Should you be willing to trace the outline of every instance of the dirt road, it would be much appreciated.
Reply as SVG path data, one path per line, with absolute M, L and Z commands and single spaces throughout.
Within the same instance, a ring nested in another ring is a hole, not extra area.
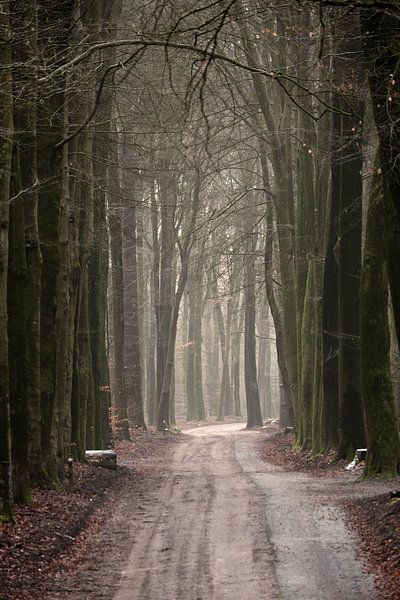
M 133 545 L 131 555 L 115 600 L 209 600 L 214 599 L 249 600 L 265 598 L 272 600 L 280 598 L 274 574 L 275 555 L 266 535 L 266 518 L 263 497 L 255 483 L 243 471 L 235 456 L 235 434 L 239 425 L 224 425 L 187 431 L 187 441 L 176 448 L 170 468 L 170 479 L 163 493 L 163 507 L 158 517 L 148 530 L 144 530 Z M 252 436 L 241 433 L 240 437 L 248 439 Z
M 139 498 L 133 489 L 115 510 L 114 518 L 104 539 L 99 542 L 104 546 L 102 555 L 73 582 L 64 587 L 64 592 L 54 598 L 82 599 L 107 598 L 118 600 L 374 600 L 379 597 L 369 576 L 364 573 L 356 557 L 354 540 L 344 524 L 341 512 L 335 500 L 352 495 L 376 493 L 375 484 L 358 484 L 308 476 L 302 473 L 288 473 L 262 462 L 258 457 L 258 449 L 265 433 L 243 431 L 243 423 L 205 427 L 188 431 L 171 447 L 162 469 L 162 479 Z

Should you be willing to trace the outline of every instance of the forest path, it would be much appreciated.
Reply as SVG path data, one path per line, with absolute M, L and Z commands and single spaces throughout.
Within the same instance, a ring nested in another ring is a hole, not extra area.
M 242 470 L 235 456 L 235 441 L 237 437 L 249 438 L 255 434 L 237 431 L 244 428 L 239 424 L 209 426 L 185 432 L 184 442 L 176 446 L 169 468 L 169 474 L 158 517 L 148 530 L 143 530 L 136 539 L 115 600 L 194 600 L 229 599 L 233 600 L 280 599 L 274 573 L 275 556 L 265 534 L 266 528 L 263 495 L 258 488 Z
M 173 438 L 166 438 L 162 455 L 143 455 L 135 459 L 135 466 L 147 473 L 142 483 L 129 485 L 112 508 L 112 513 L 102 527 L 95 545 L 85 558 L 78 572 L 53 584 L 48 600 L 288 600 L 377 600 L 379 596 L 370 577 L 362 572 L 362 564 L 356 559 L 355 541 L 344 523 L 344 516 L 338 504 L 343 499 L 376 494 L 389 484 L 374 482 L 356 483 L 350 474 L 337 478 L 314 477 L 303 473 L 286 472 L 261 460 L 258 454 L 268 434 L 258 431 L 245 431 L 243 423 L 200 427 Z
M 170 464 L 168 482 L 163 491 L 157 516 L 138 533 L 114 600 L 263 600 L 320 600 L 376 599 L 378 595 L 370 578 L 364 574 L 356 557 L 354 540 L 345 525 L 341 511 L 332 502 L 332 498 L 351 496 L 353 483 L 316 478 L 300 473 L 287 473 L 258 459 L 258 448 L 265 434 L 243 430 L 243 424 L 221 424 L 186 431 L 185 443 L 177 445 Z

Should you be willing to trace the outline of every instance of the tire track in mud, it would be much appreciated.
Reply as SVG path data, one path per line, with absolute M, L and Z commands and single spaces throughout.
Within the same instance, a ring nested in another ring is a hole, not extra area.
M 260 540 L 260 525 L 263 521 L 263 503 L 255 485 L 243 474 L 235 459 L 233 437 L 207 436 L 187 436 L 186 442 L 176 447 L 172 464 L 168 468 L 170 476 L 163 502 L 162 519 L 153 526 L 147 545 L 143 545 L 138 538 L 134 543 L 128 564 L 114 600 L 228 600 L 280 600 L 274 573 L 274 555 L 264 536 Z
M 344 515 L 339 505 L 341 500 L 360 494 L 376 493 L 376 486 L 361 482 L 336 480 L 329 478 L 316 478 L 300 472 L 288 472 L 262 461 L 258 456 L 258 444 L 254 443 L 252 452 L 251 445 L 244 439 L 236 439 L 236 456 L 243 470 L 265 493 L 265 508 L 270 539 L 274 547 L 277 559 L 276 566 L 276 573 L 283 600 L 377 600 L 380 596 L 374 585 L 372 577 L 364 572 L 362 563 L 357 557 L 357 542 L 345 523 Z
M 377 493 L 374 484 L 318 479 L 299 473 L 288 473 L 260 460 L 257 455 L 266 434 L 242 430 L 243 424 L 224 424 L 191 430 L 169 445 L 163 456 L 149 459 L 149 476 L 140 487 L 127 489 L 115 508 L 114 514 L 106 524 L 96 552 L 89 556 L 82 570 L 63 584 L 61 593 L 49 596 L 50 600 L 201 600 L 356 600 L 376 600 L 380 597 L 356 556 L 355 541 L 343 522 L 343 516 L 336 502 L 344 498 Z

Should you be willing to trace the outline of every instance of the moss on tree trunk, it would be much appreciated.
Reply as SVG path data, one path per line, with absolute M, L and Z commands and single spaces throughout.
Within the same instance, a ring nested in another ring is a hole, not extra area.
M 362 393 L 367 426 L 368 450 L 364 477 L 380 476 L 389 478 L 398 476 L 400 463 L 400 444 L 390 367 L 390 335 L 388 319 L 388 285 L 385 261 L 385 243 L 383 233 L 385 229 L 385 207 L 381 177 L 375 172 L 370 194 L 361 285 L 360 323 L 361 327 L 361 359 Z

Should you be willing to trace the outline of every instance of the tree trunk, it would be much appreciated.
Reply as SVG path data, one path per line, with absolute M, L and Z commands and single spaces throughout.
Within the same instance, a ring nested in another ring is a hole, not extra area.
M 9 220 L 9 251 L 8 274 L 8 312 L 9 376 L 13 461 L 13 497 L 15 502 L 30 502 L 28 439 L 28 415 L 27 378 L 26 364 L 27 360 L 26 298 L 26 286 L 27 272 L 26 265 L 23 204 L 22 200 L 10 203 Z M 14 146 L 13 172 L 11 188 L 13 197 L 21 190 L 18 146 Z M 17 124 L 17 118 L 13 123 Z
M 195 421 L 197 417 L 196 407 L 195 388 L 195 359 L 194 336 L 194 308 L 195 292 L 194 294 L 195 279 L 190 268 L 189 270 L 188 283 L 187 287 L 188 291 L 188 304 L 189 308 L 188 315 L 188 329 L 187 350 L 186 354 L 187 358 L 186 377 L 186 392 L 187 414 L 187 421 Z
M 246 231 L 246 254 L 244 260 L 244 291 L 245 313 L 245 338 L 244 351 L 246 402 L 247 412 L 247 428 L 257 427 L 262 425 L 262 419 L 259 396 L 257 378 L 256 348 L 255 327 L 255 318 L 256 314 L 255 299 L 255 284 L 256 280 L 255 261 L 255 255 L 257 234 L 252 231 Z M 254 222 L 248 222 L 249 227 L 255 227 Z
M 59 420 L 57 396 L 57 376 L 60 345 L 57 314 L 59 273 L 62 249 L 60 245 L 60 236 L 62 224 L 63 196 L 63 151 L 54 147 L 64 136 L 65 77 L 61 74 L 52 84 L 56 88 L 39 101 L 38 120 L 38 179 L 48 182 L 46 186 L 41 188 L 39 195 L 39 233 L 43 265 L 41 273 L 41 346 L 40 350 L 41 374 L 42 451 L 48 477 L 48 486 L 59 486 L 58 426 Z M 54 66 L 54 56 L 57 63 L 68 41 L 72 7 L 65 2 L 55 10 L 49 11 L 43 6 L 39 6 L 38 30 L 39 50 L 44 53 L 44 57 Z
M 212 311 L 208 296 L 209 296 L 208 285 L 207 288 L 207 298 L 203 322 L 203 329 L 205 332 L 205 366 L 206 386 L 205 384 L 206 392 L 206 402 L 208 415 L 213 413 L 214 388 L 213 375 L 213 338 L 212 315 Z
M 155 310 L 154 287 L 154 280 L 151 265 L 149 270 L 150 270 L 151 276 L 148 285 L 148 301 L 147 305 L 148 309 L 146 315 L 148 335 L 146 348 L 147 352 L 146 363 L 146 400 L 148 424 L 150 425 L 154 425 L 156 421 L 156 363 L 155 359 L 156 349 L 156 325 Z
M 143 193 L 139 172 L 134 172 L 130 178 L 125 167 L 124 172 L 124 197 L 122 211 L 123 216 L 122 239 L 123 245 L 124 297 L 125 341 L 124 352 L 125 356 L 127 405 L 130 422 L 133 427 L 141 428 L 145 427 L 143 407 L 143 397 L 141 351 L 141 338 L 139 324 L 139 304 L 137 246 L 137 228 L 136 209 L 137 203 L 141 201 Z
M 314 188 L 315 173 L 314 156 L 316 149 L 316 139 L 315 124 L 309 115 L 304 111 L 299 112 L 298 134 L 301 144 L 299 143 L 297 173 L 297 196 L 295 242 L 296 307 L 297 331 L 297 370 L 298 374 L 297 419 L 297 446 L 310 449 L 312 442 L 313 380 L 315 335 L 314 334 L 314 313 L 313 309 L 315 277 L 313 257 L 316 237 L 315 222 L 316 206 Z M 299 56 L 298 76 L 305 82 L 309 78 L 309 63 L 311 59 L 309 45 L 301 48 L 301 60 Z M 311 25 L 308 11 L 303 11 L 301 18 L 301 24 L 307 31 Z M 305 109 L 312 114 L 312 97 L 308 95 L 303 101 Z
M 220 350 L 222 369 L 218 407 L 218 420 L 223 420 L 225 413 L 226 397 L 229 393 L 230 385 L 230 381 L 228 357 L 226 355 L 226 332 L 223 313 L 220 299 L 218 297 L 217 279 L 213 269 L 211 284 L 214 298 L 213 303 L 214 323 L 219 335 L 218 336 L 220 344 Z
M 24 368 L 26 372 L 26 414 L 28 431 L 25 433 L 28 446 L 30 476 L 32 483 L 36 483 L 42 479 L 44 471 L 42 460 L 41 434 L 40 383 L 40 299 L 41 255 L 40 251 L 37 214 L 38 206 L 38 197 L 35 185 L 37 181 L 36 146 L 36 115 L 37 107 L 36 70 L 32 66 L 32 60 L 37 54 L 37 19 L 35 2 L 26 7 L 16 3 L 12 5 L 13 50 L 13 62 L 18 64 L 18 68 L 13 69 L 15 96 L 18 100 L 14 107 L 15 133 L 15 142 L 18 148 L 19 172 L 16 194 L 22 194 L 14 203 L 23 206 L 23 221 L 25 229 L 24 251 L 25 255 L 25 294 L 29 301 L 25 303 L 24 317 L 26 330 L 30 332 L 26 337 L 26 350 Z M 18 375 L 22 374 L 21 364 Z
M 354 118 L 347 119 L 342 115 L 340 142 L 341 146 L 337 171 L 333 173 L 332 189 L 337 184 L 340 204 L 339 223 L 339 235 L 337 251 L 338 257 L 338 313 L 339 335 L 339 437 L 338 458 L 353 458 L 355 449 L 365 445 L 364 420 L 362 410 L 360 383 L 359 310 L 359 298 L 361 263 L 361 244 L 362 156 L 356 143 L 352 131 L 354 125 Z
M 173 264 L 173 248 L 172 243 L 174 239 L 174 217 L 176 197 L 171 208 L 162 204 L 161 209 L 162 217 L 161 230 L 162 228 L 160 296 L 161 325 L 165 327 L 166 315 L 167 300 L 174 291 L 173 301 L 168 321 L 169 325 L 168 338 L 166 348 L 162 382 L 157 417 L 157 429 L 160 431 L 169 426 L 171 413 L 170 406 L 171 389 L 174 373 L 174 363 L 177 328 L 180 304 L 187 283 L 190 252 L 194 240 L 196 221 L 200 203 L 200 174 L 197 170 L 191 206 L 182 225 L 183 235 L 183 242 L 178 240 L 181 262 L 181 268 L 175 293 L 176 268 Z M 163 257 L 163 247 L 167 253 L 171 252 L 172 256 Z M 164 215 L 164 240 L 163 237 L 163 210 L 170 213 Z M 168 288 L 165 297 L 162 289 L 164 285 Z M 168 272 L 166 268 L 170 263 L 172 268 Z M 162 356 L 165 350 L 161 345 Z M 167 195 L 163 200 L 167 200 Z M 161 341 L 165 341 L 162 336 Z
M 269 154 L 274 174 L 274 186 L 275 192 L 273 205 L 277 223 L 277 234 L 279 245 L 279 264 L 280 268 L 283 315 L 281 319 L 281 332 L 285 355 L 285 367 L 283 363 L 283 357 L 281 352 L 281 364 L 285 371 L 283 383 L 286 387 L 285 397 L 293 403 L 284 419 L 295 421 L 297 417 L 296 408 L 298 370 L 297 357 L 296 299 L 295 290 L 293 234 L 294 229 L 293 212 L 293 186 L 292 171 L 289 167 L 291 163 L 291 149 L 286 132 L 291 126 L 291 103 L 284 95 L 275 103 L 276 97 L 271 97 L 263 77 L 256 72 L 252 72 L 252 78 L 254 93 L 264 120 L 264 124 L 273 138 Z M 262 66 L 261 59 L 256 45 L 252 40 L 243 20 L 241 32 L 249 66 L 256 68 Z M 278 107 L 282 118 L 278 124 L 274 110 Z M 260 149 L 261 160 L 265 163 L 264 148 Z M 265 176 L 269 177 L 263 164 L 263 178 L 265 184 Z M 270 186 L 266 184 L 265 188 L 269 190 Z M 282 58 L 286 60 L 283 52 Z M 261 145 L 265 144 L 264 140 Z
M 74 374 L 75 385 L 73 386 L 72 403 L 72 423 L 71 440 L 75 455 L 78 460 L 84 461 L 85 455 L 87 436 L 87 412 L 89 395 L 92 390 L 91 377 L 91 363 L 90 342 L 88 324 L 88 294 L 87 265 L 81 266 L 81 272 L 79 286 L 78 307 L 76 320 L 75 347 Z M 89 439 L 90 444 L 94 443 L 94 439 L 93 432 L 90 432 Z M 92 450 L 94 446 L 89 446 Z
M 385 229 L 385 205 L 380 175 L 375 173 L 370 195 L 362 274 L 360 318 L 361 328 L 361 360 L 362 390 L 367 426 L 368 450 L 364 476 L 371 477 L 378 475 L 390 478 L 398 477 L 400 466 L 400 442 L 390 369 L 390 334 L 388 322 L 388 287 L 385 263 L 385 245 L 383 233 Z
M 271 193 L 269 171 L 266 156 L 266 150 L 264 141 L 259 138 L 260 157 L 261 161 L 263 182 L 264 183 L 266 203 L 266 232 L 264 254 L 264 262 L 266 293 L 267 298 L 274 324 L 276 336 L 276 345 L 278 364 L 280 373 L 281 381 L 280 416 L 280 425 L 294 427 L 295 421 L 294 408 L 295 402 L 294 395 L 296 390 L 290 378 L 287 357 L 287 351 L 284 333 L 284 325 L 281 313 L 274 289 L 273 272 L 273 253 L 274 239 L 273 216 L 273 203 L 271 197 Z
M 161 391 L 164 385 L 164 381 L 167 357 L 172 315 L 174 302 L 174 291 L 175 285 L 172 279 L 173 264 L 175 241 L 174 225 L 176 205 L 176 182 L 173 174 L 169 169 L 169 163 L 163 160 L 160 167 L 162 171 L 159 181 L 159 188 L 161 206 L 160 210 L 161 216 L 161 231 L 159 285 L 158 323 L 157 338 L 157 382 L 158 416 L 161 406 L 166 407 L 165 401 L 161 402 Z M 162 418 L 169 422 L 169 404 L 167 412 Z M 164 387 L 164 394 L 168 395 L 169 402 L 169 386 L 167 391 Z
M 397 91 L 398 81 L 398 68 L 400 56 L 398 25 L 399 10 L 397 2 L 393 1 L 384 9 L 368 8 L 360 12 L 362 41 L 364 50 L 364 54 L 367 61 L 370 92 L 372 101 L 373 112 L 379 140 L 380 160 L 384 183 L 384 192 L 388 209 L 393 210 L 394 223 L 392 243 L 396 246 L 400 247 L 400 166 L 398 158 L 400 154 L 400 133 L 399 129 L 400 115 L 400 97 Z M 393 267 L 389 255 L 388 268 L 389 280 L 392 297 L 394 317 L 398 341 L 400 339 L 400 279 L 398 267 L 398 257 L 395 257 Z
M 147 399 L 148 407 L 149 423 L 153 425 L 156 424 L 159 395 L 158 371 L 160 366 L 158 356 L 158 338 L 160 327 L 160 260 L 160 249 L 158 232 L 159 220 L 159 211 L 156 199 L 155 183 L 153 178 L 150 183 L 151 218 L 152 262 L 150 288 L 150 305 L 154 312 L 154 318 L 151 319 L 150 327 L 151 331 L 151 344 L 153 347 L 153 351 L 150 355 L 150 343 L 148 361 L 149 369 L 153 368 L 152 373 L 148 373 L 147 381 L 153 381 L 153 393 L 151 396 L 149 389 Z
M 169 403 L 173 373 L 177 327 L 180 303 L 187 282 L 189 254 L 183 254 L 181 268 L 177 290 L 174 297 L 174 301 L 171 313 L 170 326 L 167 348 L 166 359 L 164 369 L 164 376 L 161 389 L 157 418 L 157 430 L 162 431 L 170 425 L 170 408 Z
M 7 325 L 8 321 L 7 300 L 9 206 L 10 192 L 10 180 L 12 157 L 13 113 L 11 69 L 5 69 L 0 77 L 0 210 L 0 522 L 12 519 L 11 450 L 10 419 L 9 386 L 8 343 Z M 9 2 L 2 0 L 0 4 L 0 26 L 3 33 L 0 48 L 1 65 L 11 65 L 12 60 L 10 40 L 11 36 Z
M 314 265 L 312 261 L 309 266 L 306 284 L 303 309 L 301 336 L 301 370 L 299 374 L 299 406 L 298 433 L 297 442 L 302 449 L 307 449 L 312 447 L 312 425 L 313 403 L 313 387 L 315 336 L 314 307 Z
M 112 272 L 112 303 L 113 325 L 114 359 L 114 384 L 113 395 L 115 411 L 115 434 L 118 439 L 130 439 L 127 409 L 127 403 L 125 382 L 124 341 L 125 334 L 124 327 L 124 310 L 123 305 L 124 283 L 122 253 L 122 217 L 121 190 L 119 185 L 120 177 L 118 166 L 118 156 L 111 157 L 114 162 L 110 170 L 110 181 L 114 182 L 108 198 L 109 212 L 109 225 Z
M 188 285 L 189 315 L 188 326 L 187 367 L 186 388 L 188 412 L 188 420 L 203 420 L 205 417 L 205 410 L 203 392 L 202 346 L 202 320 L 203 314 L 202 271 L 201 258 L 198 252 L 192 260 L 192 264 L 197 263 L 189 270 Z
M 196 410 L 197 420 L 204 420 L 206 416 L 203 391 L 203 376 L 202 353 L 202 329 L 203 307 L 202 269 L 202 264 L 196 270 L 197 274 L 196 279 L 197 282 L 195 292 L 196 298 L 195 302 L 194 323 L 194 380 L 195 392 Z
M 244 312 L 243 307 L 239 308 L 239 299 L 238 299 L 232 334 L 232 353 L 231 357 L 232 363 L 231 371 L 232 375 L 233 397 L 233 416 L 242 416 L 241 405 L 241 387 L 240 368 L 241 346 L 242 334 L 244 319 Z
M 140 346 L 140 356 L 141 402 L 137 409 L 137 415 L 135 419 L 143 422 L 142 426 L 145 427 L 144 409 L 144 405 L 147 392 L 147 383 L 145 363 L 145 359 L 147 352 L 147 347 L 148 339 L 145 334 L 146 324 L 145 326 L 146 316 L 146 289 L 147 283 L 146 279 L 147 275 L 145 271 L 145 243 L 144 210 L 145 210 L 143 194 L 143 183 L 141 180 L 141 195 L 136 206 L 136 227 L 137 245 L 136 249 L 137 261 L 137 284 L 138 306 L 138 327 Z
M 271 373 L 271 334 L 270 317 L 267 297 L 264 289 L 260 305 L 260 326 L 259 335 L 261 336 L 259 350 L 259 365 L 258 370 L 259 384 L 260 400 L 263 411 L 264 418 L 270 418 L 273 416 L 272 409 L 272 396 Z
M 34 104 L 32 78 L 28 73 L 29 69 L 25 68 L 26 61 L 32 58 L 31 51 L 24 50 L 27 45 L 23 37 L 27 23 L 26 9 L 16 10 L 17 6 L 12 6 L 11 25 L 14 39 L 12 57 L 13 64 L 19 66 L 13 69 L 13 94 L 16 99 L 22 96 L 25 100 L 14 104 L 14 141 L 11 184 L 11 194 L 15 200 L 10 203 L 9 220 L 8 304 L 9 382 L 11 417 L 13 478 L 13 498 L 15 502 L 30 502 L 29 465 L 29 405 L 27 364 L 28 360 L 27 300 L 27 282 L 28 278 L 26 256 L 24 209 L 24 187 L 30 188 L 33 183 L 31 175 L 26 173 L 26 168 L 21 166 L 21 161 L 27 160 L 29 167 L 35 167 L 29 158 L 31 152 L 35 157 L 35 139 L 32 135 L 32 126 L 28 119 L 36 113 L 31 109 Z
M 90 341 L 92 360 L 93 384 L 96 409 L 95 419 L 96 449 L 108 448 L 111 442 L 110 411 L 111 407 L 110 382 L 106 333 L 108 270 L 109 262 L 109 244 L 106 217 L 106 193 L 108 182 L 108 171 L 107 166 L 109 158 L 111 113 L 112 107 L 113 82 L 108 78 L 103 87 L 101 102 L 97 110 L 94 123 L 93 152 L 94 208 L 93 245 L 89 263 L 89 303 Z M 93 6 L 93 10 L 97 10 L 97 19 L 99 23 L 99 40 L 106 41 L 114 38 L 117 18 L 121 9 L 121 2 L 108 3 L 103 0 L 99 0 Z M 110 48 L 102 51 L 98 59 L 96 83 L 98 87 L 113 60 L 114 50 Z
M 212 342 L 212 401 L 210 405 L 210 414 L 217 416 L 218 414 L 218 401 L 220 394 L 221 385 L 220 374 L 221 359 L 220 352 L 220 330 L 218 324 L 218 317 L 213 303 L 212 310 L 212 329 L 213 333 Z
M 339 343 L 339 329 L 337 303 L 338 293 L 338 266 L 335 254 L 335 249 L 338 239 L 339 203 L 337 185 L 337 178 L 333 175 L 333 181 L 330 208 L 328 221 L 329 225 L 324 272 L 322 297 L 323 297 L 322 313 L 323 365 L 323 399 L 321 429 L 321 444 L 324 449 L 337 448 L 339 440 L 339 389 L 338 385 L 339 379 L 338 365 Z M 335 115 L 334 119 L 340 119 L 340 115 Z

